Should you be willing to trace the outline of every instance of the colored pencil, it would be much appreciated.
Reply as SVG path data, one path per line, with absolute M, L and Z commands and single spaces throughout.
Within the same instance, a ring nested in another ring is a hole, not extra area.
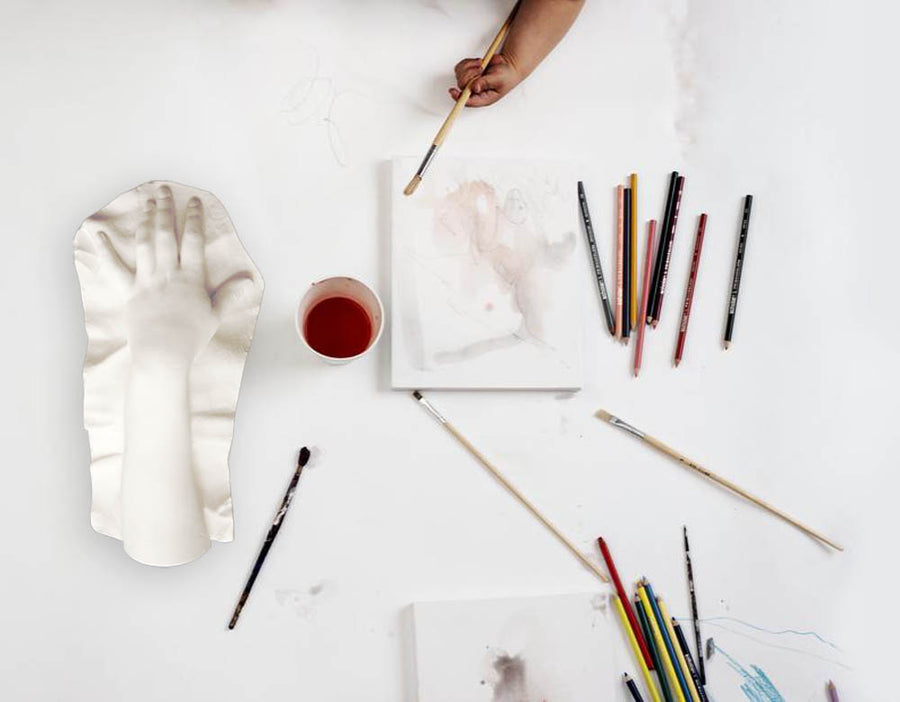
M 638 237 L 637 233 L 638 225 L 637 190 L 637 174 L 631 173 L 629 182 L 630 190 L 630 239 L 631 243 L 630 247 L 632 254 L 630 276 L 631 281 L 630 298 L 631 302 L 630 313 L 630 325 L 633 330 L 637 324 L 638 298 L 638 265 L 637 267 Z
M 596 417 L 635 436 L 656 449 L 674 459 L 687 468 L 696 472 L 719 485 L 740 496 L 776 516 L 815 539 L 839 551 L 843 551 L 843 547 L 766 502 L 744 490 L 729 480 L 708 470 L 684 455 L 676 451 L 659 440 L 604 410 L 600 409 L 595 413 Z
M 481 453 L 417 390 L 412 393 L 412 397 L 420 403 L 479 463 L 542 524 L 576 557 L 580 563 L 596 575 L 604 582 L 608 582 L 607 578 L 600 568 L 581 553 L 572 541 L 564 536 L 552 522 L 540 512 L 536 506 L 526 497 Z
M 699 219 L 688 282 L 686 286 L 685 297 L 682 309 L 682 313 L 677 340 L 674 362 L 676 368 L 682 361 L 691 310 L 698 272 L 701 251 L 706 227 L 707 216 L 704 212 Z
M 296 468 L 282 501 L 268 532 L 228 625 L 228 629 L 232 630 L 236 624 L 262 566 L 279 531 L 284 518 L 293 499 L 301 474 L 311 455 L 308 448 L 303 447 L 299 452 Z
M 699 624 L 699 618 L 690 550 L 686 526 L 683 526 L 683 536 L 686 566 L 691 608 L 692 620 L 698 664 L 698 670 L 700 681 L 702 685 L 706 685 L 706 680 L 702 641 Z
M 623 323 L 623 268 L 624 242 L 623 238 L 624 234 L 624 187 L 620 185 L 616 188 L 617 206 L 617 242 L 616 253 L 617 257 L 616 278 L 616 307 L 615 311 L 616 333 L 616 337 L 622 339 Z
M 664 258 L 665 237 L 669 227 L 672 209 L 674 204 L 678 172 L 674 170 L 670 176 L 665 205 L 664 215 L 661 224 L 658 235 L 657 251 L 654 264 L 646 322 L 648 324 L 652 324 L 655 305 Z
M 665 622 L 665 618 L 662 614 L 658 599 L 655 594 L 652 587 L 648 581 L 644 578 L 643 583 L 645 593 L 649 601 L 650 607 L 660 630 L 663 642 L 667 653 L 671 661 L 679 689 L 686 702 L 691 699 L 690 693 L 676 655 L 674 644 L 670 638 Z
M 830 679 L 828 682 L 827 689 L 829 697 L 829 702 L 839 702 L 838 693 L 835 684 Z
M 653 669 L 653 664 L 650 654 L 631 605 L 605 540 L 600 536 L 597 541 L 608 571 L 625 612 L 629 626 L 634 634 L 641 652 L 641 656 L 648 668 Z
M 674 617 L 671 621 L 673 630 L 679 647 L 683 656 L 695 688 L 700 698 L 701 702 L 709 702 L 705 689 L 699 675 L 699 673 L 681 627 Z
M 657 604 L 661 613 L 668 637 L 672 644 L 675 658 L 681 670 L 681 676 L 684 680 L 686 697 L 695 702 L 701 702 L 700 697 L 696 689 L 683 653 L 678 643 L 676 634 L 672 623 L 672 619 L 669 614 L 662 598 L 657 597 Z
M 645 613 L 655 641 L 658 655 L 668 680 L 670 692 L 677 702 L 686 702 L 683 690 L 678 679 L 678 675 L 664 638 L 655 613 L 653 607 L 652 594 L 647 592 L 645 580 L 637 588 Z
M 749 194 L 745 196 L 742 220 L 737 252 L 734 267 L 733 275 L 724 340 L 724 348 L 728 349 L 732 342 L 733 333 L 746 248 L 753 197 Z
M 660 698 L 656 690 L 649 670 L 644 660 L 642 652 L 635 637 L 635 633 L 630 624 L 630 621 L 626 614 L 626 609 L 621 597 L 614 595 L 612 597 L 616 611 L 638 664 L 654 702 L 661 702 Z
M 592 226 L 586 195 L 582 181 L 578 181 L 577 189 L 581 213 L 599 291 L 602 307 L 610 333 L 615 335 L 615 320 L 602 268 L 598 249 Z
M 679 176 L 676 185 L 676 194 L 668 231 L 666 235 L 666 245 L 662 271 L 658 288 L 656 302 L 653 312 L 653 327 L 657 325 L 660 320 L 664 297 L 666 291 L 671 258 L 673 250 L 685 180 L 683 176 Z
M 644 701 L 638 690 L 637 686 L 628 674 L 624 672 L 623 676 L 623 680 L 625 685 L 629 691 L 634 701 L 635 702 L 644 702 Z
M 649 224 L 649 229 L 644 264 L 641 301 L 639 318 L 641 322 L 637 327 L 637 338 L 635 346 L 634 367 L 634 376 L 638 377 L 641 368 L 644 338 L 644 334 L 646 325 L 643 321 L 646 317 L 650 280 L 651 266 L 656 228 L 656 220 L 651 220 Z
M 671 694 L 669 690 L 661 658 L 658 653 L 648 619 L 644 611 L 642 601 L 637 593 L 634 599 L 633 606 L 649 649 L 656 673 L 659 686 L 663 696 L 667 702 L 674 702 Z
M 626 187 L 623 196 L 623 240 L 624 244 L 623 263 L 623 338 L 627 340 L 630 336 L 631 326 L 631 317 L 630 313 L 631 301 L 631 273 L 633 253 L 631 243 L 630 231 L 631 223 L 631 189 Z

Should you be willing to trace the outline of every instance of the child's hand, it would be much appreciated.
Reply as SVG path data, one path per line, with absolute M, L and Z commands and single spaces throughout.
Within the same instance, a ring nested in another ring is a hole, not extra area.
M 478 107 L 490 105 L 498 101 L 520 83 L 523 77 L 520 72 L 510 60 L 502 54 L 497 54 L 493 57 L 485 70 L 481 72 L 481 60 L 477 58 L 464 59 L 456 65 L 455 70 L 458 87 L 449 89 L 449 94 L 454 100 L 458 100 L 465 86 L 471 81 L 471 96 L 465 104 L 470 107 Z

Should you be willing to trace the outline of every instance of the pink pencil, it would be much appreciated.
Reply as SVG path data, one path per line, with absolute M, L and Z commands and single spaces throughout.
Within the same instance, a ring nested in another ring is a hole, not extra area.
M 644 333 L 646 326 L 643 322 L 646 318 L 650 283 L 650 276 L 652 255 L 657 224 L 656 220 L 650 220 L 645 257 L 643 275 L 642 293 L 640 313 L 638 319 L 642 321 L 638 326 L 638 334 L 635 348 L 634 367 L 634 376 L 637 377 L 641 368 Z
M 624 232 L 624 187 L 620 184 L 617 188 L 617 246 L 616 291 L 616 303 L 615 320 L 616 338 L 622 339 L 623 290 L 623 275 L 624 271 L 623 258 Z

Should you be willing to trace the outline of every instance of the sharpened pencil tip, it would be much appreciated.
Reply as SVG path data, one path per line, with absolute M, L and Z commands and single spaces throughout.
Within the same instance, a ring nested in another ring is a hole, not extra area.
M 416 390 L 412 392 L 412 396 L 417 400 L 421 400 L 424 398 L 423 397 L 420 391 Z
M 732 342 L 730 341 L 725 341 L 723 345 L 724 349 L 724 350 L 728 350 L 730 347 Z
M 678 367 L 681 361 L 681 359 L 680 358 L 676 358 L 674 361 L 674 366 L 677 367 Z

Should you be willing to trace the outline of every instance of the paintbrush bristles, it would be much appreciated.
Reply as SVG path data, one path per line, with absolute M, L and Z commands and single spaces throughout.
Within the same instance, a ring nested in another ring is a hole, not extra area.
M 411 180 L 403 191 L 404 195 L 409 196 L 415 191 L 419 184 L 422 180 L 422 176 L 417 174 Z
M 595 412 L 595 416 L 600 419 L 608 422 L 613 416 L 607 410 L 599 409 Z

